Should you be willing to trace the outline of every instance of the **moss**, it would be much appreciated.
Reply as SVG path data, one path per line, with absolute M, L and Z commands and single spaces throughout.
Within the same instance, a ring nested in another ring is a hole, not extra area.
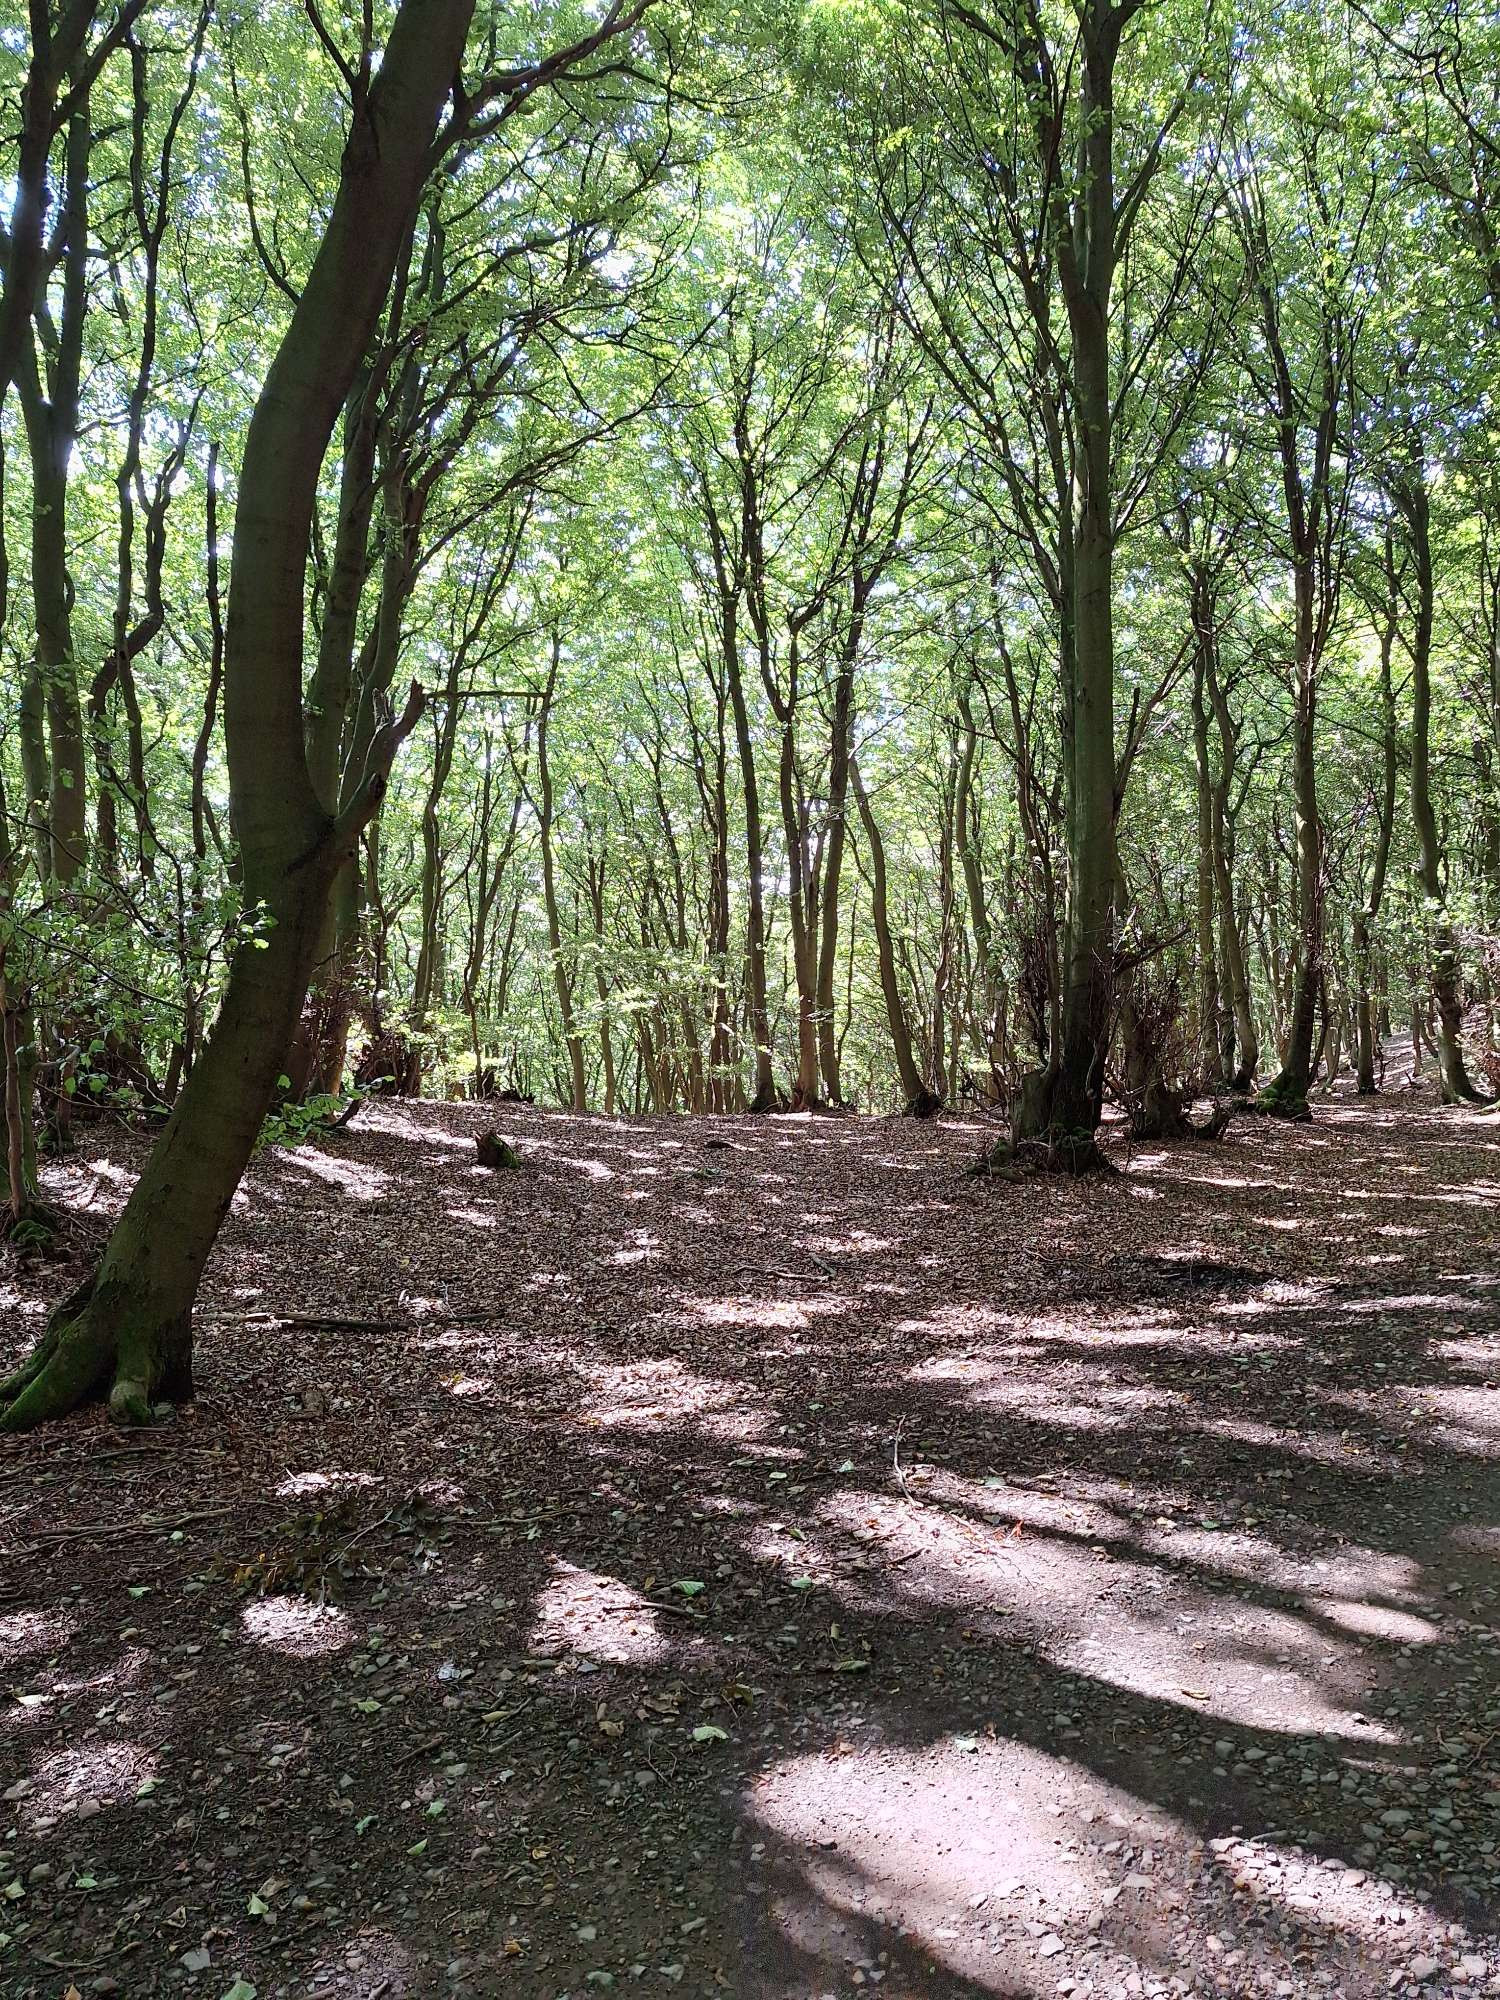
M 1296 1122 L 1311 1122 L 1312 1114 L 1305 1089 L 1282 1074 L 1252 1099 L 1246 1108 L 1261 1115 L 1272 1116 Z

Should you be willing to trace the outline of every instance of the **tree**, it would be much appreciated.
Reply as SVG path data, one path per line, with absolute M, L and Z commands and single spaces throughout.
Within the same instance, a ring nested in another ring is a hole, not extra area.
M 332 877 L 381 799 L 394 750 L 416 717 L 415 705 L 380 733 L 351 806 L 332 819 L 319 802 L 308 770 L 301 721 L 305 575 L 316 486 L 325 450 L 379 313 L 443 134 L 443 106 L 454 97 L 452 119 L 463 130 L 480 108 L 457 83 L 473 0 L 402 0 L 376 72 L 368 40 L 345 73 L 350 93 L 348 135 L 328 225 L 247 430 L 236 509 L 224 670 L 226 742 L 247 915 L 218 1020 L 91 1278 L 57 1310 L 30 1361 L 1 1387 L 4 1428 L 25 1429 L 107 1388 L 115 1415 L 143 1422 L 159 1397 L 178 1398 L 191 1388 L 191 1309 L 204 1264 L 260 1130 L 305 992 Z

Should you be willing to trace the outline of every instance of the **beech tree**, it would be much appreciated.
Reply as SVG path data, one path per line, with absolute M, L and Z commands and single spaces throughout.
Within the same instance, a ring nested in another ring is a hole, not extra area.
M 1500 1091 L 1500 598 L 1493 31 L 1463 11 L 1303 0 L 1234 17 L 1165 0 L 811 4 L 781 17 L 545 0 L 518 57 L 509 16 L 424 0 L 374 13 L 81 0 L 0 38 L 2 229 L 0 236 L 0 977 L 5 1233 L 22 1250 L 70 1229 L 52 1163 L 105 1118 L 135 1129 L 147 1164 L 99 1264 L 0 1395 L 0 1421 L 19 1428 L 97 1396 L 134 1420 L 191 1386 L 191 1303 L 225 1208 L 256 1146 L 312 1143 L 375 1092 L 530 1097 L 576 1114 L 978 1114 L 1000 1170 L 1098 1168 L 1117 1130 L 1164 1141 L 1220 1130 L 1231 1109 L 1315 1116 L 1330 1092 L 1372 1096 L 1404 1047 L 1458 1107 Z
M 368 28 L 352 61 L 333 52 L 348 92 L 346 140 L 329 220 L 248 425 L 239 473 L 223 664 L 223 705 L 232 812 L 245 914 L 215 1027 L 174 1108 L 93 1276 L 56 1311 L 31 1360 L 0 1388 L 6 1428 L 24 1429 L 107 1387 L 113 1414 L 141 1422 L 156 1402 L 191 1390 L 191 1310 L 202 1270 L 269 1107 L 307 986 L 333 880 L 381 803 L 394 753 L 420 714 L 421 691 L 415 681 L 403 712 L 373 732 L 353 791 L 332 814 L 314 787 L 301 725 L 306 573 L 318 480 L 325 452 L 365 351 L 431 174 L 451 146 L 469 139 L 540 82 L 546 63 L 464 84 L 462 66 L 474 0 L 402 0 L 379 58 Z M 593 48 L 620 27 L 618 11 L 588 41 Z

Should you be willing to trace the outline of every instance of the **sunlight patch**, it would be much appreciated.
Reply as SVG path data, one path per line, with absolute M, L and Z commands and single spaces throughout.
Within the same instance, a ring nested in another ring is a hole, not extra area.
M 742 1441 L 765 1429 L 766 1419 L 748 1408 L 738 1387 L 717 1378 L 701 1376 L 671 1358 L 660 1358 L 629 1364 L 597 1364 L 587 1371 L 589 1398 L 580 1408 L 580 1421 L 603 1428 L 650 1428 L 692 1420 L 697 1430 Z
M 551 1579 L 540 1595 L 526 1650 L 533 1653 L 567 1652 L 600 1662 L 637 1665 L 665 1659 L 669 1649 L 657 1626 L 657 1611 L 650 1601 L 616 1577 L 582 1568 L 554 1557 Z
M 240 1620 L 248 1639 L 293 1658 L 316 1658 L 340 1652 L 353 1642 L 354 1632 L 348 1616 L 334 1605 L 319 1605 L 301 1597 L 282 1595 L 263 1598 L 245 1606 Z
M 1431 1645 L 1441 1640 L 1441 1629 L 1429 1620 L 1388 1605 L 1361 1599 L 1308 1598 L 1309 1607 L 1334 1624 L 1355 1635 L 1373 1637 L 1404 1645 Z
M 327 1183 L 354 1200 L 368 1202 L 379 1199 L 389 1188 L 389 1176 L 383 1170 L 367 1164 L 305 1149 L 278 1152 L 278 1161 L 284 1168 L 299 1170 Z
M 362 1472 L 312 1470 L 290 1475 L 279 1484 L 276 1490 L 277 1497 L 294 1498 L 351 1491 L 374 1486 L 377 1482 L 374 1474 Z
M 847 1916 L 871 1914 L 916 1934 L 926 1955 L 994 1991 L 1016 1990 L 1008 1981 L 993 1986 L 992 1919 L 996 1908 L 1031 1920 L 1037 1934 L 1071 1925 L 1080 1929 L 1118 1894 L 1128 1864 L 1059 1837 L 1069 1826 L 1102 1821 L 1101 1836 L 1130 1834 L 1157 1845 L 1183 1834 L 1177 1822 L 1070 1761 L 991 1735 L 945 1738 L 917 1750 L 885 1744 L 869 1756 L 843 1744 L 843 1755 L 797 1757 L 755 1779 L 747 1803 L 749 1815 L 772 1835 L 795 1846 L 811 1895 L 782 1898 L 777 1916 L 799 1946 L 816 1957 L 842 1958 Z
M 96 1742 L 59 1750 L 39 1760 L 31 1779 L 27 1800 L 28 1818 L 57 1818 L 85 1809 L 90 1812 L 131 1802 L 157 1781 L 157 1763 L 154 1755 L 141 1744 L 116 1740 Z
M 694 1313 L 709 1324 L 717 1326 L 806 1331 L 814 1317 L 848 1313 L 847 1300 L 811 1299 L 799 1301 L 758 1300 L 748 1304 L 745 1300 L 697 1300 L 689 1302 Z
M 77 1617 L 70 1614 L 27 1610 L 0 1617 L 0 1665 L 11 1665 L 31 1657 L 58 1651 L 77 1627 Z

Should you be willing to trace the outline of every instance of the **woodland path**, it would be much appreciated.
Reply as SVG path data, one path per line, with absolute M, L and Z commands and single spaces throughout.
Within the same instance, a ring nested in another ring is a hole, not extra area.
M 493 1176 L 473 1164 L 483 1107 L 374 1106 L 326 1142 L 258 1159 L 214 1261 L 202 1318 L 198 1404 L 158 1430 L 123 1437 L 88 1415 L 0 1454 L 0 1988 L 12 1997 L 82 1995 L 586 1998 L 599 1989 L 789 2000 L 874 1990 L 904 2000 L 1007 1995 L 1500 1993 L 1500 1122 L 1401 1091 L 1373 1104 L 1324 1099 L 1311 1129 L 1242 1120 L 1222 1144 L 1139 1150 L 1108 1184 L 1003 1186 L 962 1177 L 987 1133 L 974 1122 L 590 1119 L 502 1108 L 525 1171 Z M 128 1185 L 134 1142 L 93 1132 L 51 1183 L 102 1228 Z M 16 1352 L 71 1273 L 46 1267 L 0 1273 L 0 1346 Z

